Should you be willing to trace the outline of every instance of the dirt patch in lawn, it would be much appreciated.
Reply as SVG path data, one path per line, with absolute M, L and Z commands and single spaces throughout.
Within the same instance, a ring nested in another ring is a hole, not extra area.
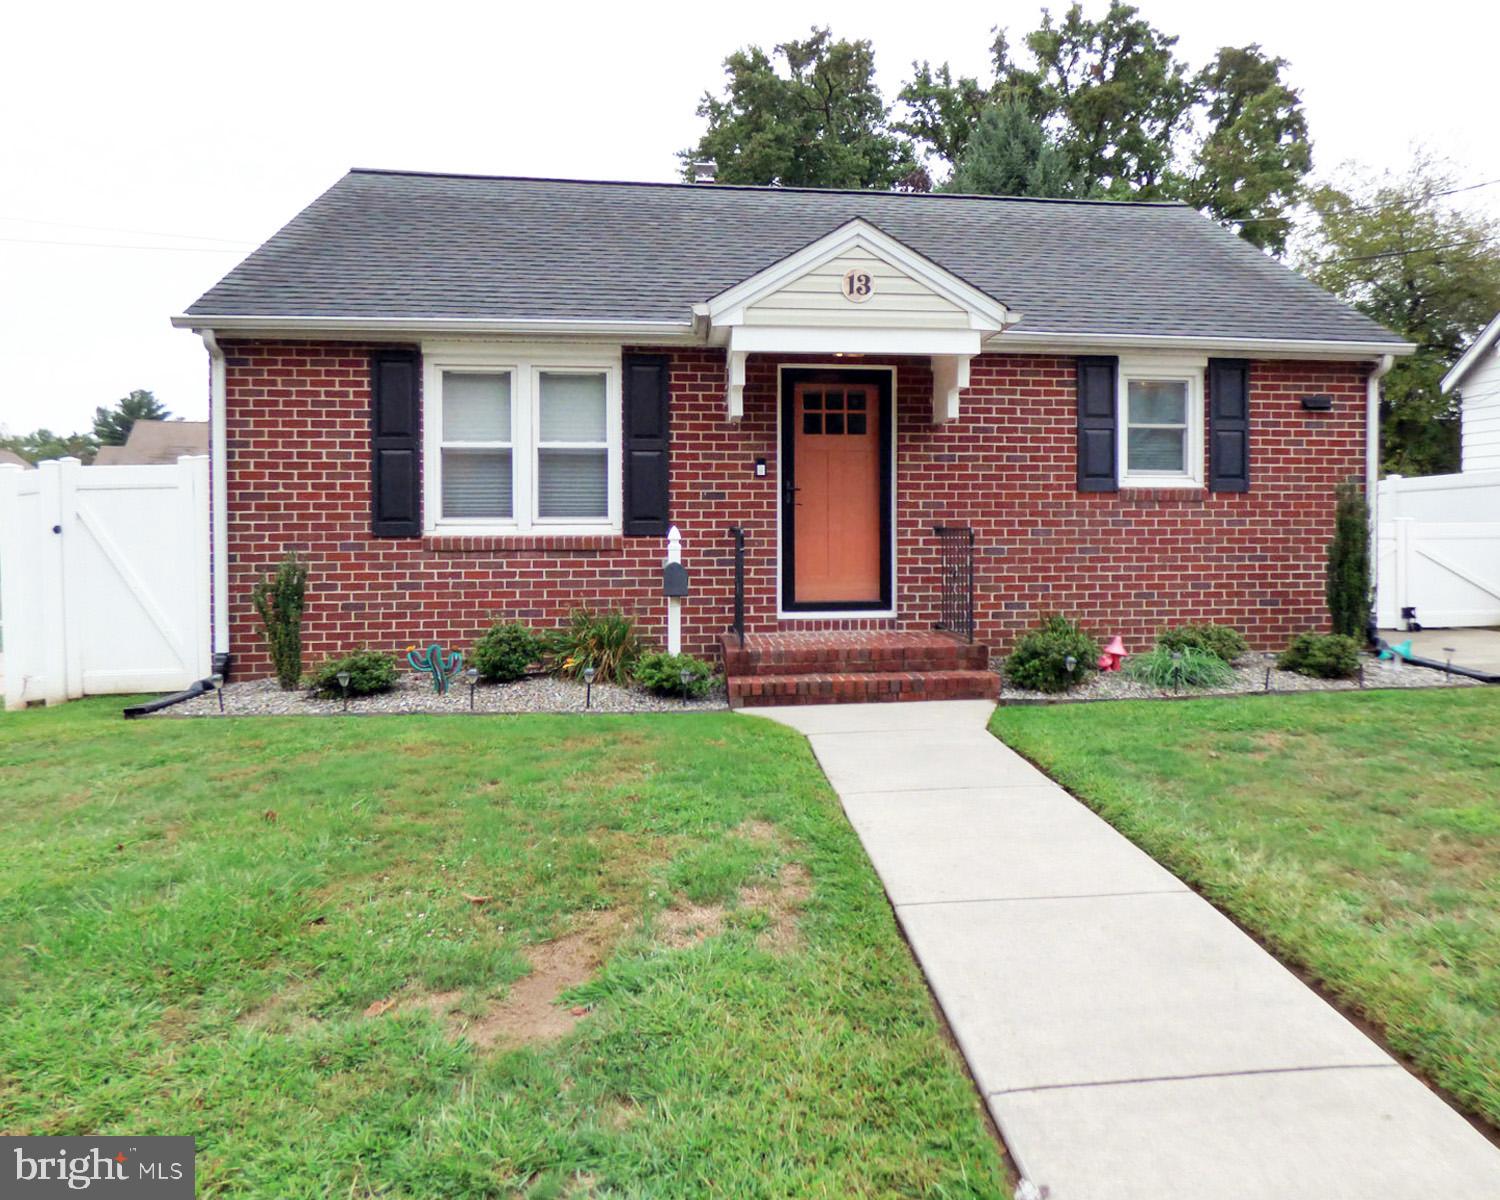
M 789 863 L 781 868 L 774 880 L 738 889 L 738 909 L 760 910 L 769 918 L 758 939 L 763 947 L 776 953 L 790 952 L 800 944 L 796 921 L 811 892 L 810 874 L 801 864 Z M 671 948 L 686 948 L 721 934 L 733 909 L 723 904 L 702 905 L 680 902 L 658 914 L 655 926 L 657 941 Z
M 393 1012 L 428 1011 L 445 1024 L 453 1035 L 462 1037 L 481 1050 L 497 1046 L 520 1046 L 552 1041 L 568 1033 L 589 1010 L 584 1007 L 563 1007 L 555 1002 L 562 993 L 591 979 L 623 932 L 623 921 L 611 911 L 598 914 L 579 930 L 528 949 L 526 955 L 532 971 L 512 985 L 503 1000 L 491 1003 L 478 1015 L 463 1009 L 464 992 L 455 990 L 389 997 L 369 1005 L 364 1015 L 371 1019 Z

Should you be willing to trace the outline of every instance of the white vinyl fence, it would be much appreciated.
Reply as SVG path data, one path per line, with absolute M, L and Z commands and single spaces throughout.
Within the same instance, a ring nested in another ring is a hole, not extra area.
M 1396 475 L 1380 482 L 1377 500 L 1377 621 L 1382 628 L 1400 628 L 1402 608 L 1414 608 L 1416 621 L 1427 627 L 1500 626 L 1500 470 L 1406 479 Z
M 51 704 L 89 694 L 176 691 L 210 674 L 208 458 L 186 456 L 173 465 L 83 466 L 74 458 L 44 463 L 34 470 L 0 466 L 0 612 L 3 616 L 5 704 L 14 709 L 39 700 Z

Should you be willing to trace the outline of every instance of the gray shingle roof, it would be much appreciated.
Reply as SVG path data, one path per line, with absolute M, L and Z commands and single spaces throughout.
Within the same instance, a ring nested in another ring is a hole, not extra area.
M 859 216 L 1024 315 L 1017 332 L 1285 339 L 1399 343 L 1399 338 L 1196 212 L 1178 204 L 1045 201 L 986 197 L 458 176 L 358 170 L 348 173 L 188 309 L 189 316 L 689 321 L 693 306 Z

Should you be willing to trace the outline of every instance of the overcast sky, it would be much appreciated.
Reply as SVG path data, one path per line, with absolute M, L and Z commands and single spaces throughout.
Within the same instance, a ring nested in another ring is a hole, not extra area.
M 152 390 L 179 417 L 206 417 L 206 358 L 199 339 L 167 321 L 351 166 L 664 181 L 676 178 L 675 151 L 697 140 L 697 97 L 721 83 L 721 59 L 736 47 L 803 36 L 810 22 L 831 25 L 837 36 L 873 39 L 884 93 L 892 98 L 916 58 L 943 61 L 984 78 L 991 27 L 1002 23 L 1017 37 L 1037 23 L 1036 3 L 831 3 L 679 4 L 348 3 L 169 4 L 140 0 L 130 5 L 19 5 L 6 20 L 7 62 L 0 84 L 5 139 L 0 191 L 0 343 L 8 370 L 0 405 L 0 430 L 87 428 L 94 408 L 139 387 Z M 1332 3 L 1280 0 L 1233 6 L 1193 0 L 1142 0 L 1141 11 L 1158 27 L 1181 36 L 1179 50 L 1196 67 L 1219 46 L 1255 41 L 1291 62 L 1290 79 L 1303 91 L 1320 170 L 1351 160 L 1399 170 L 1419 142 L 1452 159 L 1461 184 L 1500 178 L 1495 45 L 1500 44 L 1500 3 Z M 1469 201 L 1500 212 L 1498 187 L 1479 191 Z

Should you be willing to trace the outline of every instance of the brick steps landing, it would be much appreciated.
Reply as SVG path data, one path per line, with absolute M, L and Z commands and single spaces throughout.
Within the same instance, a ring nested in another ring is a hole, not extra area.
M 999 678 L 987 669 L 988 649 L 937 633 L 853 632 L 748 634 L 743 647 L 732 633 L 720 638 L 731 706 L 751 706 L 987 698 L 997 698 Z

